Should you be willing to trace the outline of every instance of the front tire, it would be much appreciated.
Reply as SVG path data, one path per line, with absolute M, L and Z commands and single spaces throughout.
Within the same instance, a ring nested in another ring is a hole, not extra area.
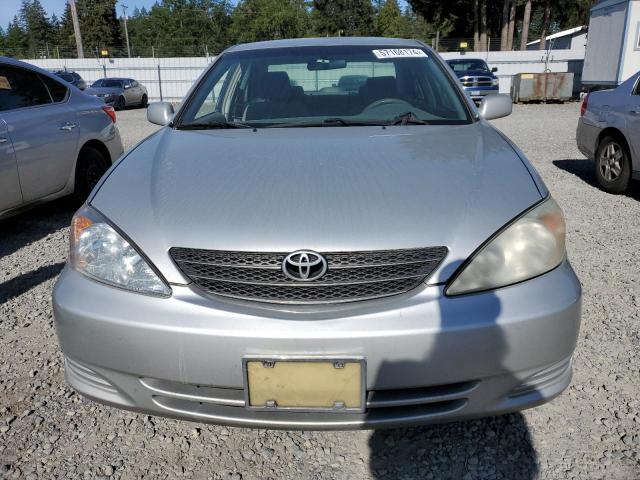
M 144 108 L 146 108 L 148 105 L 148 98 L 146 94 L 145 93 L 142 97 L 141 103 L 141 107 Z
M 97 184 L 103 175 L 109 168 L 109 164 L 103 153 L 99 150 L 93 147 L 85 147 L 81 152 L 76 167 L 74 197 L 80 203 L 84 203 L 92 190 Z
M 119 111 L 124 109 L 126 105 L 125 97 L 121 96 L 120 95 L 114 104 L 114 110 Z
M 631 176 L 631 165 L 630 156 L 626 144 L 618 138 L 610 136 L 606 136 L 600 142 L 597 149 L 595 159 L 595 173 L 598 183 L 603 190 L 613 194 L 622 194 L 627 190 Z

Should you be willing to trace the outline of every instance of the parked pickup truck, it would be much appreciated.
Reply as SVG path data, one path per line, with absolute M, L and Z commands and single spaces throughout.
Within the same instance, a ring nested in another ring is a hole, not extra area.
M 493 73 L 497 71 L 496 67 L 490 69 L 485 61 L 481 59 L 465 59 L 457 59 L 447 60 L 447 62 L 453 70 L 461 82 L 464 89 L 474 101 L 479 103 L 487 94 L 499 93 L 499 80 Z

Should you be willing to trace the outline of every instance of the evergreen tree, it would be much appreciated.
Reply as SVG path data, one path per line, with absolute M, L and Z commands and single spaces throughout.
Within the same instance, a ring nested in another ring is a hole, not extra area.
M 116 0 L 76 0 L 80 26 L 85 54 L 90 55 L 104 48 L 108 49 L 119 48 L 122 46 L 122 36 L 119 22 L 116 15 Z
M 13 21 L 9 23 L 5 39 L 5 49 L 8 56 L 19 57 L 23 58 L 27 56 L 28 44 L 28 39 L 26 34 L 22 28 L 18 17 L 15 15 Z
M 23 0 L 19 15 L 20 21 L 26 37 L 27 47 L 31 55 L 37 55 L 44 49 L 46 44 L 52 40 L 53 28 L 50 23 L 45 11 L 39 0 Z
M 406 23 L 406 19 L 402 14 L 398 4 L 396 0 L 386 0 L 379 11 L 377 19 L 377 28 L 379 35 L 387 37 L 402 37 L 407 34 L 408 26 Z
M 232 20 L 232 34 L 235 41 L 240 42 L 301 37 L 307 34 L 309 27 L 309 18 L 304 0 L 241 0 L 233 11 Z
M 371 0 L 313 0 L 313 15 L 314 27 L 317 34 L 322 36 L 326 35 L 339 36 L 363 36 L 372 35 L 374 31 L 374 10 Z
M 77 56 L 77 48 L 76 48 L 74 32 L 70 7 L 68 2 L 67 2 L 62 16 L 55 34 L 55 42 L 60 52 L 60 56 L 66 56 L 73 57 Z

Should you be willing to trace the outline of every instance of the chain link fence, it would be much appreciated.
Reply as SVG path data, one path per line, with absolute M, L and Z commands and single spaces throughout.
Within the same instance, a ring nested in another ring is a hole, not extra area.
M 85 45 L 84 52 L 86 58 L 118 58 L 137 57 L 150 58 L 187 57 L 207 57 L 219 54 L 223 47 L 205 44 L 195 45 L 161 45 L 139 46 L 131 43 L 129 50 L 124 45 L 114 46 L 95 46 Z M 18 58 L 47 59 L 54 59 L 77 58 L 77 52 L 75 44 L 58 44 L 52 43 L 33 48 L 22 48 L 18 49 L 0 48 L 0 54 L 7 56 Z M 432 37 L 424 42 L 441 52 L 470 51 L 500 51 L 500 38 L 487 38 L 486 48 L 476 50 L 473 38 L 442 38 Z M 519 47 L 519 40 L 513 42 L 515 47 Z

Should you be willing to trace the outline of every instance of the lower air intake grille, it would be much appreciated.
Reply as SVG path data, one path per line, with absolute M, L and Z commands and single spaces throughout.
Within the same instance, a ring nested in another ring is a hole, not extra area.
M 306 282 L 292 280 L 283 273 L 282 265 L 287 253 L 237 252 L 179 248 L 172 248 L 169 253 L 180 269 L 200 288 L 211 294 L 261 302 L 295 304 L 334 303 L 372 299 L 404 293 L 418 286 L 430 275 L 445 257 L 447 253 L 447 247 L 428 247 L 430 248 L 361 252 L 336 252 L 323 254 L 327 262 L 327 273 L 317 280 Z

